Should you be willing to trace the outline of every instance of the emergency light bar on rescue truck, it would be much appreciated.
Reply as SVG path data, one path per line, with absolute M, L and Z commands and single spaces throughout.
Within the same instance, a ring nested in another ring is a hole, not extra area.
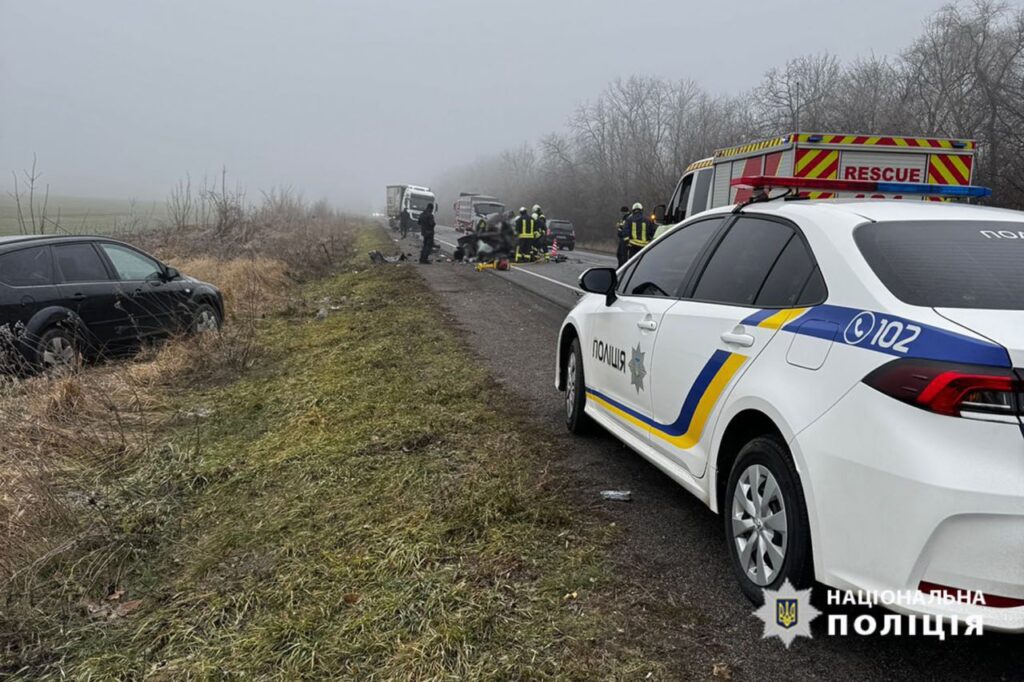
M 896 183 L 914 185 L 971 186 L 976 146 L 975 140 L 958 139 L 813 133 L 792 133 L 739 146 L 715 150 L 714 156 L 694 162 L 687 167 L 665 209 L 664 223 L 673 224 L 704 210 L 745 201 L 750 197 L 751 188 L 732 184 L 734 180 L 743 177 L 770 176 L 815 180 L 873 183 Z M 909 198 L 929 200 L 940 200 L 946 197 L 921 192 L 903 193 L 879 190 L 833 188 L 804 192 L 809 198 Z

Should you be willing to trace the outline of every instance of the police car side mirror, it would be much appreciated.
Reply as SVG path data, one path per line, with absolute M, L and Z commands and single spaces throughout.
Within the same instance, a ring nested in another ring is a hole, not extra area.
M 593 293 L 607 296 L 606 303 L 609 306 L 615 299 L 615 289 L 617 284 L 616 271 L 611 268 L 591 268 L 586 271 L 580 276 L 579 281 L 580 288 L 589 293 Z

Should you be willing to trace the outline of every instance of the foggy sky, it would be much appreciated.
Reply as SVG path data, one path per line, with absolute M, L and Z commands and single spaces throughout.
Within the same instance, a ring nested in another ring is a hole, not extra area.
M 944 0 L 777 0 L 773 2 L 661 0 L 221 0 L 0 0 L 0 191 L 11 187 L 10 171 L 28 166 L 36 152 L 53 194 L 160 200 L 183 174 L 216 176 L 222 164 L 251 191 L 287 184 L 313 199 L 323 197 L 360 210 L 382 203 L 385 183 L 429 183 L 447 168 L 560 129 L 575 106 L 596 96 L 612 79 L 637 74 L 694 79 L 713 92 L 736 93 L 756 84 L 765 70 L 798 55 L 828 50 L 844 59 L 870 54 L 896 54 L 920 32 L 922 22 Z

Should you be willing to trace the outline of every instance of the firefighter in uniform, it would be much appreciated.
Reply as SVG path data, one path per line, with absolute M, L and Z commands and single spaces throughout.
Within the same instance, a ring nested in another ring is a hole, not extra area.
M 537 237 L 535 247 L 542 252 L 546 252 L 549 246 L 546 242 L 547 230 L 547 221 L 540 205 L 535 203 L 532 210 L 532 217 L 535 222 L 535 232 Z
M 537 236 L 535 231 L 536 221 L 528 213 L 526 207 L 521 207 L 519 215 L 515 222 L 517 241 L 515 259 L 518 262 L 522 260 L 532 260 L 535 241 Z
M 631 214 L 623 221 L 623 225 L 620 232 L 620 236 L 627 241 L 627 259 L 631 258 L 650 242 L 656 229 L 656 225 L 643 214 L 643 206 L 638 202 L 633 205 Z

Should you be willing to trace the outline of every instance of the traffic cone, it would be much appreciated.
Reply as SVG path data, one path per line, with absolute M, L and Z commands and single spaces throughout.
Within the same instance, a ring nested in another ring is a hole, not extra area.
M 552 260 L 557 259 L 558 255 L 558 247 L 557 236 L 553 241 L 550 256 Z

